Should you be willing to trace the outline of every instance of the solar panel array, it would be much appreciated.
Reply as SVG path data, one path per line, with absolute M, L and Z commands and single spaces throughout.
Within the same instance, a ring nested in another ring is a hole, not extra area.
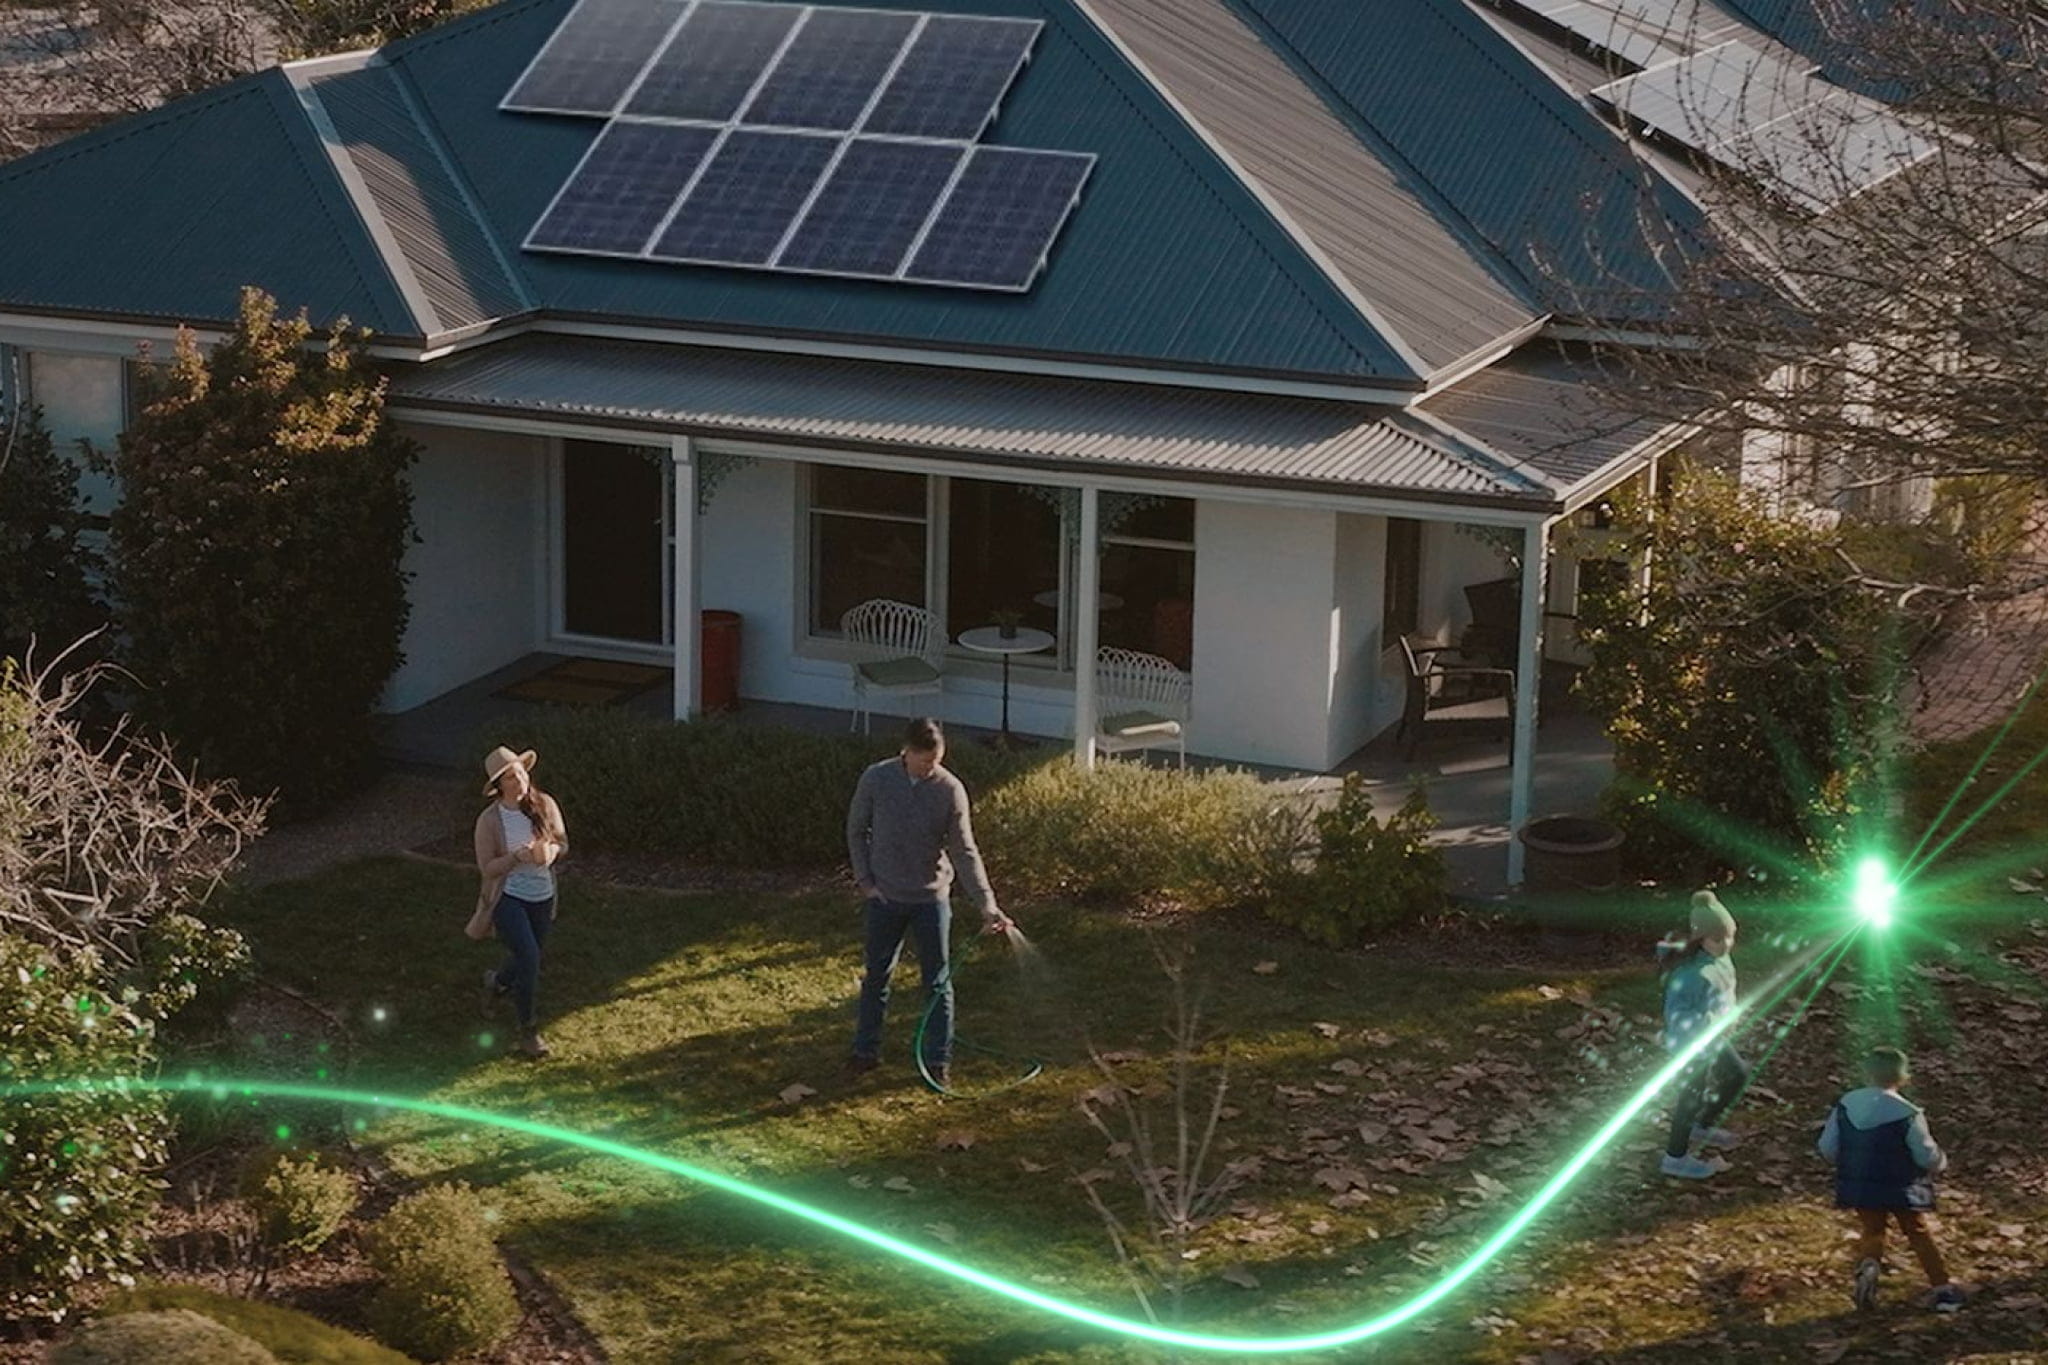
M 1599 51 L 1618 58 L 1630 66 L 1640 69 L 1681 56 L 1685 18 L 1681 0 L 1622 0 L 1618 3 L 1601 3 L 1597 0 L 1515 0 L 1514 7 L 1542 20 L 1561 27 Z
M 979 144 L 1043 25 L 1035 20 L 719 0 L 579 0 L 500 105 L 508 110 L 601 118 L 608 122 L 527 237 L 527 249 L 1017 291 L 1030 288 L 1093 167 L 1093 155 Z
M 1796 202 L 1820 212 L 1933 153 L 1935 144 L 1879 103 L 1823 81 L 1812 66 L 1794 66 L 1736 39 L 1598 87 L 1592 93 L 1626 118 L 1734 170 L 1766 178 Z

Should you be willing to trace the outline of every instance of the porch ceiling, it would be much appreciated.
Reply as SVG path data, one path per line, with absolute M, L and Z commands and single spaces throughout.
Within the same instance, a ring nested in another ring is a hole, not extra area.
M 1145 473 L 1214 482 L 1410 497 L 1452 504 L 1555 510 L 1565 482 L 1537 467 L 1387 407 L 1198 389 L 892 365 L 875 362 L 535 334 L 395 371 L 390 396 L 401 406 L 724 436 L 952 454 L 1084 472 Z

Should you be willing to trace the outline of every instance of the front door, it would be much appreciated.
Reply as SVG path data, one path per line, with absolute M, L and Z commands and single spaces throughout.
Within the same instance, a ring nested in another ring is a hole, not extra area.
M 635 446 L 566 439 L 563 444 L 563 627 L 567 634 L 658 644 L 663 641 L 665 533 L 662 466 Z

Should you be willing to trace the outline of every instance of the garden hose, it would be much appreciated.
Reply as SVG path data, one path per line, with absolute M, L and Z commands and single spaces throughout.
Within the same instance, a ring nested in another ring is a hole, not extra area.
M 920 1076 L 932 1091 L 953 1098 L 978 1099 L 1005 1092 L 1029 1082 L 1041 1075 L 1045 1064 L 1043 1058 L 1025 1057 L 965 1041 L 955 1032 L 954 1049 L 972 1051 L 985 1056 L 1023 1063 L 1025 1068 L 1022 1074 L 998 1085 L 968 1095 L 940 1083 L 927 1063 L 923 1043 L 944 989 L 951 985 L 956 967 L 971 957 L 971 946 L 955 955 L 951 954 L 937 981 L 932 983 L 913 1038 L 912 1048 Z M 977 933 L 970 936 L 970 943 L 984 935 Z

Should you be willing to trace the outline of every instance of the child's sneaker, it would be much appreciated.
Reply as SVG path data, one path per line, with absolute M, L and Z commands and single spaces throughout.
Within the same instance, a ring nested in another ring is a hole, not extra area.
M 1931 1299 L 1931 1307 L 1938 1313 L 1955 1313 L 1964 1305 L 1965 1297 L 1961 1288 L 1953 1283 L 1936 1288 Z
M 1667 1154 L 1661 1159 L 1660 1170 L 1665 1175 L 1683 1179 L 1702 1180 L 1707 1179 L 1727 1169 L 1727 1163 L 1717 1158 L 1702 1158 L 1690 1156 L 1672 1156 Z
M 1695 1126 L 1691 1131 L 1692 1142 L 1697 1146 L 1719 1148 L 1724 1150 L 1736 1148 L 1740 1141 L 1739 1136 L 1728 1129 L 1717 1127 L 1703 1127 Z
M 1868 1311 L 1876 1305 L 1881 1269 L 1880 1262 L 1873 1258 L 1864 1258 L 1855 1271 L 1853 1296 L 1857 1310 Z

